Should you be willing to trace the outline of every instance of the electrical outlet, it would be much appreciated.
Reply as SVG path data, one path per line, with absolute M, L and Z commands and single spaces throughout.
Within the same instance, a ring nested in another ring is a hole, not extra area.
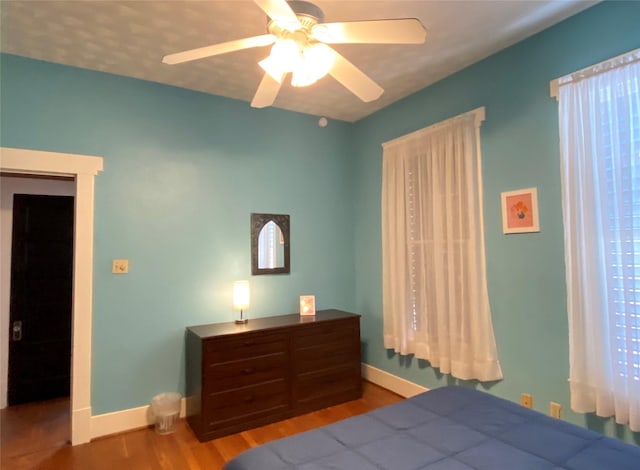
M 551 417 L 560 419 L 561 417 L 561 411 L 562 407 L 561 404 L 554 402 L 550 402 L 549 405 L 549 414 Z
M 520 402 L 523 407 L 529 408 L 533 408 L 533 398 L 531 394 L 526 393 L 522 393 L 520 398 Z

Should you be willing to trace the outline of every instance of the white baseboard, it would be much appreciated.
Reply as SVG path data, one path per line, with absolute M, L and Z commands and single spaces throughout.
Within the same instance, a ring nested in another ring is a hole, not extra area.
M 91 439 L 154 425 L 155 422 L 151 412 L 150 405 L 140 407 L 92 416 L 91 419 Z M 180 417 L 186 417 L 185 398 L 182 397 Z
M 429 390 L 427 388 L 419 385 L 362 362 L 362 377 L 366 380 L 387 389 L 404 397 L 410 397 Z
M 153 417 L 149 405 L 119 411 L 91 416 L 91 439 L 154 425 Z M 367 364 L 362 363 L 362 378 L 404 397 L 413 396 L 428 390 L 424 387 Z M 185 397 L 181 402 L 181 417 L 186 416 Z

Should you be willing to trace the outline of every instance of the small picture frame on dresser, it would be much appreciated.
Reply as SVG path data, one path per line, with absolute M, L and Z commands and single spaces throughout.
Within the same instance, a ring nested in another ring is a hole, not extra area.
M 315 306 L 315 296 L 311 295 L 301 295 L 299 299 L 300 301 L 300 316 L 315 316 L 316 311 Z

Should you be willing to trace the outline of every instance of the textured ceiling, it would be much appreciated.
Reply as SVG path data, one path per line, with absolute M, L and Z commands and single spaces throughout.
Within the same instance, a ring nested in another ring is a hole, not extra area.
M 173 85 L 250 102 L 264 73 L 257 63 L 269 54 L 268 47 L 255 48 L 176 65 L 168 65 L 160 62 L 165 54 L 266 33 L 266 16 L 252 1 L 154 0 L 127 1 L 63 0 L 11 0 L 0 2 L 2 32 L 0 50 L 12 54 Z M 285 83 L 273 106 L 289 110 L 348 121 L 356 121 L 475 62 L 546 28 L 596 3 L 582 0 L 490 1 L 332 1 L 316 0 L 315 4 L 322 8 L 327 22 L 413 17 L 420 19 L 427 29 L 427 42 L 423 45 L 335 45 L 335 49 L 381 85 L 385 91 L 378 101 L 363 103 L 329 76 L 307 88 L 294 88 Z

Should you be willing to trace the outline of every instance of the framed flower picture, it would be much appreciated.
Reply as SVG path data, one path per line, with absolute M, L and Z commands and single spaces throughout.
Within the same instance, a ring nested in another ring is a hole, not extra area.
M 514 233 L 540 232 L 537 199 L 537 188 L 526 188 L 526 189 L 504 192 L 501 193 L 502 211 L 503 233 L 507 234 Z
M 316 314 L 315 305 L 315 296 L 311 295 L 301 295 L 300 298 L 300 315 L 303 316 L 308 316 L 306 315 L 312 316 Z

